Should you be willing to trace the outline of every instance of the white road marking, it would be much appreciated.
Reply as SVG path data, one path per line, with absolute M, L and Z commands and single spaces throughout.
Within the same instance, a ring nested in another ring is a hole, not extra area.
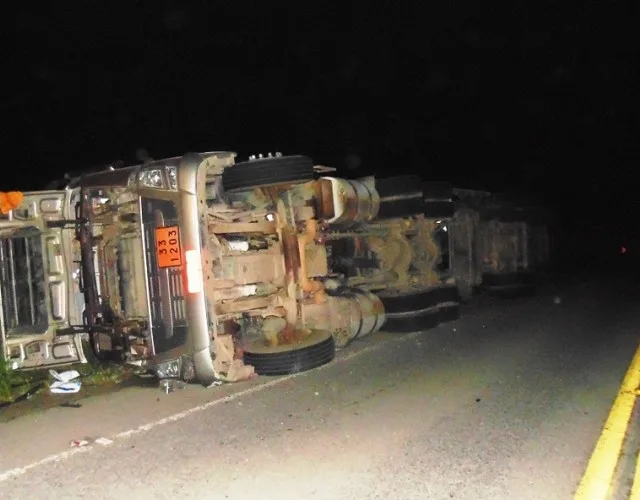
M 112 439 L 104 438 L 98 438 L 93 442 L 104 446 L 112 444 L 114 440 L 124 439 L 150 430 L 165 424 L 181 420 L 192 414 L 197 413 L 218 405 L 232 401 L 283 383 L 299 376 L 303 376 L 315 371 L 324 370 L 335 363 L 329 363 L 313 370 L 287 375 L 277 379 L 251 387 L 233 394 L 203 404 L 144 425 L 116 434 Z M 87 452 L 95 447 L 89 445 L 65 451 L 45 458 L 22 467 L 13 468 L 0 473 L 0 483 L 12 478 L 22 475 L 31 470 L 44 465 L 65 460 L 79 453 Z M 377 349 L 390 342 L 400 342 L 416 338 L 424 332 L 416 332 L 400 335 L 396 338 L 386 339 L 375 343 L 360 350 L 349 353 L 344 356 L 336 357 L 335 362 L 344 362 Z
M 95 443 L 105 446 L 109 445 L 113 443 L 113 440 L 106 438 L 105 438 L 102 437 L 95 440 Z
M 0 474 L 0 482 L 3 482 L 11 478 L 24 474 L 30 470 L 50 463 L 64 460 L 73 456 L 90 450 L 92 446 L 87 446 L 83 447 L 78 447 L 70 450 L 46 457 L 43 459 L 25 466 L 8 470 Z

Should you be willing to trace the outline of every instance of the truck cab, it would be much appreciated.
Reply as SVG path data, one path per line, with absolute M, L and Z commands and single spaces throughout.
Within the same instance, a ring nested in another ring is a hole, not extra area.
M 0 216 L 0 343 L 4 350 L 4 356 L 14 369 L 46 367 L 52 367 L 86 361 L 82 347 L 82 338 L 69 330 L 70 325 L 81 324 L 84 307 L 84 299 L 80 291 L 79 272 L 79 254 L 73 228 L 66 228 L 64 221 L 73 217 L 74 192 L 62 190 L 25 193 L 20 204 Z

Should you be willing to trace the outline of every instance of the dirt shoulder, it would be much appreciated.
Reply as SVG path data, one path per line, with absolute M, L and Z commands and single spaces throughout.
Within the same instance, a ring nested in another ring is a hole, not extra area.
M 0 375 L 3 389 L 0 394 L 0 423 L 6 423 L 23 416 L 40 412 L 57 407 L 80 408 L 84 399 L 100 396 L 133 387 L 151 387 L 159 385 L 154 377 L 144 376 L 132 368 L 113 365 L 96 365 L 84 364 L 65 368 L 59 371 L 77 370 L 80 374 L 81 387 L 79 393 L 55 394 L 49 390 L 53 379 L 47 370 L 18 373 L 13 373 L 9 370 L 4 369 Z

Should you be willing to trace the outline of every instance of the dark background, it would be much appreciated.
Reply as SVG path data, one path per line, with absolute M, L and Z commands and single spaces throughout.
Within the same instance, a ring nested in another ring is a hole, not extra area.
M 317 163 L 339 167 L 341 175 L 420 173 L 425 179 L 450 180 L 459 187 L 528 193 L 561 210 L 561 225 L 578 239 L 592 233 L 606 239 L 631 238 L 637 224 L 639 133 L 636 71 L 639 42 L 635 2 L 596 1 L 568 2 L 514 2 L 502 9 L 483 2 L 464 4 L 397 0 L 393 2 L 310 3 L 262 2 L 127 2 L 122 9 L 111 2 L 57 2 L 45 7 L 12 7 L 4 13 L 4 83 L 0 101 L 4 164 L 2 189 L 35 189 L 64 172 L 118 160 L 133 163 L 138 148 L 145 148 L 153 158 L 179 155 L 189 150 L 235 149 L 242 156 L 273 151 L 311 155 Z

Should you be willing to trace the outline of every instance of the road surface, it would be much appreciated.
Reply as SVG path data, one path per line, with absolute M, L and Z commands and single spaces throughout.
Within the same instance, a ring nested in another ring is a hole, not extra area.
M 577 281 L 539 291 L 535 297 L 509 300 L 484 298 L 464 309 L 464 318 L 423 333 L 404 335 L 381 333 L 349 347 L 331 365 L 292 377 L 270 378 L 212 388 L 191 387 L 166 395 L 154 388 L 136 388 L 78 402 L 80 407 L 57 408 L 0 424 L 0 497 L 5 498 L 108 498 L 165 499 L 188 498 L 237 499 L 570 499 L 580 481 L 638 343 L 640 326 L 639 292 L 633 293 L 623 282 L 604 287 L 592 281 Z M 624 450 L 625 471 L 617 475 L 621 490 L 628 489 L 637 448 Z M 89 446 L 70 447 L 71 440 L 89 440 Z M 634 437 L 638 427 L 637 415 L 630 428 Z

